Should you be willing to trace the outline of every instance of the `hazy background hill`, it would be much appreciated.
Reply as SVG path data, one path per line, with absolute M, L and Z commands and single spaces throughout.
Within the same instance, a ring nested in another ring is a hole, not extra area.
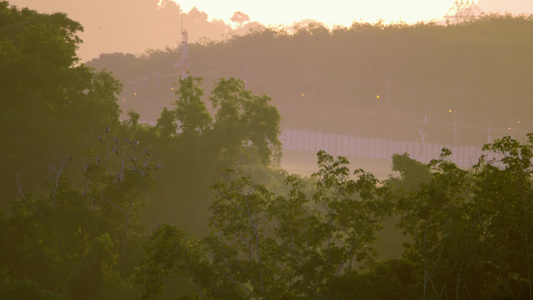
M 264 93 L 272 97 L 282 116 L 282 128 L 293 128 L 380 138 L 447 143 L 456 143 L 460 145 L 482 145 L 488 139 L 510 134 L 519 137 L 533 129 L 530 114 L 533 97 L 533 56 L 533 17 L 489 16 L 460 25 L 440 26 L 433 24 L 401 25 L 366 24 L 355 23 L 349 28 L 340 27 L 330 30 L 317 23 L 301 24 L 293 33 L 275 29 L 262 29 L 221 42 L 192 43 L 189 47 L 189 70 L 193 76 L 202 76 L 207 90 L 211 89 L 212 81 L 222 77 L 234 76 L 245 80 L 247 87 L 258 93 Z M 105 54 L 87 63 L 94 68 L 110 70 L 124 85 L 120 103 L 123 111 L 133 109 L 141 113 L 141 121 L 155 123 L 163 107 L 168 106 L 175 99 L 172 89 L 180 74 L 180 69 L 172 66 L 182 58 L 178 47 L 164 50 L 151 50 L 141 56 L 119 53 Z

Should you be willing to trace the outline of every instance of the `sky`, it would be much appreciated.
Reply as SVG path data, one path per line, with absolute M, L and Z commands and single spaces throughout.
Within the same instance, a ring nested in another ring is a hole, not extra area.
M 335 25 L 350 26 L 354 20 L 373 23 L 380 19 L 387 23 L 399 22 L 412 23 L 435 20 L 444 16 L 453 5 L 456 0 L 330 0 L 326 1 L 288 0 L 253 1 L 247 0 L 68 0 L 10 0 L 10 4 L 20 7 L 26 7 L 43 13 L 64 12 L 72 19 L 81 23 L 85 30 L 79 35 L 84 42 L 77 51 L 82 63 L 94 58 L 103 53 L 112 53 L 116 52 L 141 54 L 150 49 L 175 48 L 179 42 L 182 25 L 189 33 L 189 43 L 222 39 L 234 33 L 245 33 L 249 28 L 258 24 L 269 25 L 283 24 L 289 26 L 304 20 L 317 20 L 329 26 Z M 533 14 L 533 0 L 478 0 L 477 4 L 481 10 L 487 13 L 494 12 L 520 14 Z M 237 10 L 245 14 L 251 19 L 242 25 L 229 20 Z
M 383 0 L 359 1 L 331 0 L 327 1 L 328 5 L 324 5 L 325 1 L 273 0 L 260 2 L 252 1 L 233 0 L 223 1 L 209 0 L 197 1 L 188 0 L 179 2 L 185 11 L 195 6 L 200 10 L 207 11 L 211 18 L 229 19 L 236 8 L 250 16 L 250 18 L 263 24 L 289 24 L 306 19 L 316 19 L 328 25 L 340 25 L 347 26 L 351 25 L 354 19 L 374 22 L 380 18 L 389 21 L 397 21 L 414 22 L 442 16 L 451 6 L 450 1 L 438 1 L 416 0 L 397 1 Z
M 456 0 L 358 0 L 354 1 L 338 0 L 319 1 L 299 0 L 276 0 L 262 1 L 236 0 L 176 0 L 185 12 L 195 7 L 209 14 L 210 18 L 216 18 L 227 20 L 233 15 L 234 11 L 238 10 L 250 16 L 251 20 L 257 21 L 263 24 L 289 24 L 306 19 L 316 19 L 328 25 L 337 25 L 350 26 L 354 20 L 362 20 L 368 22 L 374 22 L 381 18 L 386 22 L 398 22 L 415 23 L 419 21 L 426 21 L 442 17 L 453 5 Z M 481 9 L 489 12 L 533 13 L 533 0 L 475 0 Z

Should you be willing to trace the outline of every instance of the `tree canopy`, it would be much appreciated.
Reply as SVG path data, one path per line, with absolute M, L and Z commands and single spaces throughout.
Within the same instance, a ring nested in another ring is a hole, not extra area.
M 118 125 L 120 111 L 115 97 L 121 90 L 122 84 L 104 71 L 97 72 L 84 65 L 76 65 L 78 59 L 75 52 L 81 40 L 75 35 L 82 30 L 82 26 L 61 13 L 41 14 L 31 10 L 10 7 L 8 2 L 1 1 L 0 9 L 0 96 L 2 100 L 0 104 L 0 139 L 4 141 L 0 154 L 0 164 L 3 171 L 0 177 L 0 190 L 2 194 L 13 195 L 15 191 L 11 188 L 17 173 L 28 188 L 33 188 L 40 184 L 32 174 L 38 173 L 45 174 L 36 167 L 46 160 L 59 155 L 65 161 L 67 156 L 75 157 L 74 149 L 83 146 L 87 139 L 96 137 L 97 131 L 108 126 Z
M 175 87 L 171 105 L 161 110 L 156 125 L 141 123 L 141 114 L 129 109 L 121 121 L 117 97 L 123 85 L 109 73 L 78 64 L 75 52 L 81 25 L 62 14 L 41 14 L 28 9 L 19 9 L 2 0 L 0 9 L 0 138 L 4 141 L 0 155 L 2 205 L 10 208 L 0 210 L 0 299 L 131 299 L 136 298 L 237 299 L 533 299 L 533 179 L 533 132 L 521 140 L 506 136 L 484 146 L 484 153 L 470 169 L 461 169 L 449 161 L 451 150 L 444 148 L 440 157 L 426 164 L 411 159 L 407 153 L 392 156 L 393 175 L 382 181 L 362 169 L 351 170 L 348 158 L 317 152 L 317 170 L 310 178 L 287 173 L 276 164 L 282 148 L 278 139 L 281 117 L 270 96 L 255 93 L 244 80 L 221 77 L 203 86 L 202 77 L 182 76 Z M 317 24 L 298 28 L 292 37 L 268 29 L 232 41 L 245 44 L 259 36 L 273 43 L 297 41 L 309 46 L 342 34 L 371 40 L 370 36 L 387 36 L 404 28 L 355 25 L 350 29 L 327 30 Z M 387 224 L 397 225 L 407 238 L 395 259 L 380 260 L 379 234 Z M 447 29 L 484 28 L 530 25 L 529 19 L 487 18 Z M 300 55 L 304 61 L 332 49 L 310 47 Z M 409 28 L 427 35 L 435 29 L 432 24 Z M 449 41 L 466 38 L 462 33 L 449 33 Z M 214 45 L 231 48 L 231 43 Z M 357 51 L 372 51 L 361 46 Z
M 204 238 L 198 238 L 167 224 L 155 230 L 145 248 L 147 256 L 137 274 L 137 282 L 144 287 L 144 298 L 151 299 L 164 289 L 164 279 L 174 274 L 189 277 L 197 288 L 196 296 L 208 299 L 245 298 L 328 299 L 362 298 L 367 299 L 524 299 L 532 296 L 532 225 L 530 221 L 533 208 L 530 195 L 532 187 L 533 134 L 529 134 L 526 142 L 520 143 L 508 136 L 484 147 L 487 152 L 471 170 L 463 170 L 447 160 L 451 152 L 444 148 L 441 157 L 424 166 L 405 155 L 395 155 L 393 164 L 401 175 L 381 182 L 362 170 L 355 170 L 356 179 L 351 179 L 347 160 L 342 157 L 334 158 L 323 152 L 318 153 L 319 171 L 306 181 L 294 176 L 286 177 L 287 193 L 275 193 L 239 173 L 229 172 L 226 179 L 213 186 L 218 196 L 211 206 L 210 235 Z M 384 219 L 391 215 L 397 218 L 397 224 L 409 238 L 401 258 L 385 261 L 374 261 L 375 250 L 372 245 Z

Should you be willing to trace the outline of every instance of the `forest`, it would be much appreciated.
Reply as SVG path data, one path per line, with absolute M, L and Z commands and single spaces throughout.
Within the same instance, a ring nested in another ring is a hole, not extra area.
M 354 23 L 350 28 L 338 27 L 330 30 L 319 23 L 303 23 L 291 30 L 284 28 L 265 28 L 221 42 L 197 43 L 188 45 L 188 60 L 189 70 L 193 76 L 202 76 L 207 90 L 212 90 L 214 80 L 223 77 L 242 78 L 248 88 L 259 94 L 269 94 L 282 117 L 281 126 L 287 128 L 397 140 L 421 140 L 423 130 L 427 142 L 468 146 L 479 146 L 487 142 L 487 135 L 498 138 L 508 135 L 521 138 L 533 129 L 529 116 L 531 109 L 533 90 L 530 80 L 533 76 L 533 18 L 504 15 L 487 15 L 471 21 L 445 26 L 429 23 L 420 23 L 415 25 Z M 104 68 L 113 73 L 124 85 L 119 102 L 124 112 L 132 108 L 142 114 L 141 119 L 146 122 L 155 123 L 160 111 L 173 101 L 172 87 L 181 71 L 173 64 L 182 60 L 181 47 L 162 50 L 149 50 L 142 56 L 120 53 L 104 54 L 86 64 L 100 70 Z M 190 30 L 189 39 L 196 34 Z
M 485 54 L 516 52 L 514 56 L 494 56 L 481 82 L 474 69 L 443 60 L 441 76 L 451 76 L 446 70 L 464 67 L 464 86 L 495 98 L 530 99 L 531 58 L 527 49 L 533 45 L 532 18 L 492 16 L 461 25 L 413 25 L 407 26 L 359 25 L 327 31 L 312 24 L 292 34 L 267 28 L 230 41 L 191 46 L 191 74 L 175 79 L 171 99 L 148 86 L 138 95 L 163 104 L 153 123 L 143 122 L 138 106 L 123 100 L 129 91 L 127 76 L 149 67 L 157 57 L 168 60 L 177 51 L 149 51 L 142 58 L 123 54 L 102 55 L 99 60 L 83 64 L 76 55 L 82 25 L 62 13 L 44 14 L 0 1 L 0 133 L 2 144 L 0 159 L 0 299 L 533 299 L 533 133 L 525 133 L 521 139 L 505 136 L 483 146 L 486 154 L 468 169 L 461 169 L 449 160 L 451 151 L 444 147 L 439 157 L 424 165 L 401 152 L 392 156 L 391 174 L 385 180 L 321 150 L 317 154 L 317 171 L 311 176 L 293 175 L 279 167 L 283 148 L 278 138 L 282 127 L 292 121 L 277 108 L 281 100 L 249 84 L 253 76 L 220 73 L 217 78 L 195 76 L 193 52 L 205 51 L 204 62 L 216 61 L 238 43 L 247 43 L 262 55 L 277 48 L 279 61 L 294 59 L 276 43 L 301 43 L 316 52 L 315 38 L 334 40 L 336 35 L 359 35 L 358 44 L 332 45 L 327 51 L 382 53 L 358 73 L 347 63 L 344 71 L 315 63 L 316 73 L 342 83 L 342 78 L 369 78 L 373 72 L 397 73 L 406 57 L 378 62 L 388 55 L 360 40 L 405 41 L 405 46 L 419 44 L 420 48 L 461 39 L 479 42 L 477 33 L 466 39 L 464 27 L 500 33 Z M 436 89 L 443 83 L 432 70 L 433 59 L 400 47 L 397 54 L 425 59 L 424 63 L 414 64 L 404 81 L 419 79 Z M 527 118 L 527 101 L 509 102 L 501 113 L 520 112 Z M 301 53 L 300 68 L 309 68 L 314 53 Z M 265 61 L 258 74 L 277 72 L 276 66 Z M 464 98 L 464 107 L 484 108 Z M 449 38 L 434 37 L 434 31 Z M 392 47 L 383 45 L 384 52 Z

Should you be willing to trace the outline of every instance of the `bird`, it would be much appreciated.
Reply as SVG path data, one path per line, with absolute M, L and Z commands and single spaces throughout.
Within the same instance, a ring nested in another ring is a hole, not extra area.
M 69 155 L 67 155 L 67 159 L 70 161 L 72 161 L 72 157 Z
M 149 165 L 147 163 L 143 163 L 143 166 L 147 169 L 149 169 Z
M 150 152 L 146 149 L 144 151 L 147 156 L 150 156 Z
M 109 126 L 108 128 L 107 126 L 105 130 L 106 132 L 106 134 L 108 134 L 110 130 Z
M 102 137 L 100 136 L 98 136 L 98 139 L 101 143 L 102 141 Z
M 158 163 L 155 167 L 155 169 L 157 169 L 161 167 L 162 167 L 162 163 Z

